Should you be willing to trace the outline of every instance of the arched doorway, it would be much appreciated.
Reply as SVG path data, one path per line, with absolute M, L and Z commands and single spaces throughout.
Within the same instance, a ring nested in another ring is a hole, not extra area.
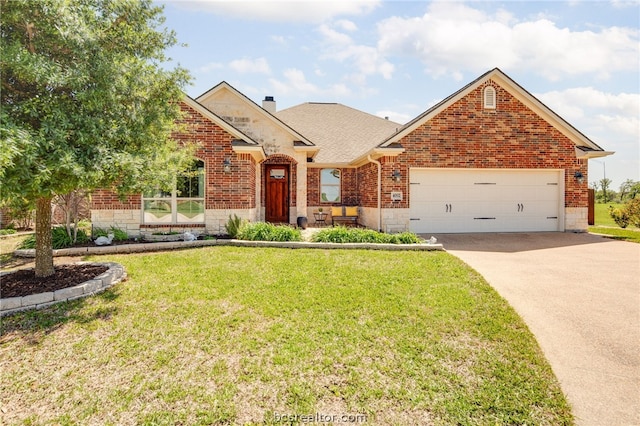
M 295 167 L 296 162 L 290 157 L 280 154 L 276 154 L 271 156 L 263 162 L 263 170 L 265 221 L 272 223 L 289 223 L 290 219 L 290 207 L 295 205 L 295 199 L 291 197 L 295 192 Z

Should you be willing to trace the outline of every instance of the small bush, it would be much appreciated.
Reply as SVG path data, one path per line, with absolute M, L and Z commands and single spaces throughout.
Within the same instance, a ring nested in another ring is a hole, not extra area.
M 640 227 L 640 198 L 634 198 L 621 207 L 617 208 L 609 207 L 609 213 L 617 225 L 622 228 L 626 228 L 630 224 L 635 227 Z
M 416 234 L 409 232 L 405 232 L 398 234 L 387 234 L 368 229 L 352 228 L 348 228 L 341 226 L 325 229 L 320 231 L 313 236 L 313 242 L 320 242 L 343 243 L 375 243 L 398 244 L 414 244 L 422 242 Z
M 0 235 L 8 235 L 15 234 L 17 231 L 14 229 L 1 229 L 0 231 Z
M 233 218 L 229 214 L 229 219 L 225 227 L 228 234 L 231 238 L 237 238 L 240 230 L 244 222 L 241 218 L 234 214 Z
M 626 203 L 625 208 L 629 217 L 629 222 L 635 227 L 640 228 L 640 198 L 635 198 Z
M 629 223 L 629 217 L 626 211 L 625 207 L 619 208 L 615 208 L 611 206 L 609 208 L 609 214 L 618 226 L 622 228 L 626 228 Z
M 125 241 L 129 239 L 128 234 L 123 230 L 112 225 L 109 229 L 97 228 L 93 228 L 93 235 L 92 239 L 96 240 L 95 239 L 102 236 L 107 237 L 111 232 L 114 236 L 114 241 Z
M 278 241 L 282 242 L 291 241 L 302 241 L 302 236 L 300 231 L 291 227 L 284 225 L 275 225 L 268 223 L 258 222 L 256 223 L 247 223 L 241 226 L 238 232 L 237 237 L 238 239 L 251 241 Z
M 90 241 L 89 237 L 84 230 L 78 229 L 76 243 L 73 242 L 71 237 L 67 233 L 66 227 L 62 226 L 52 228 L 52 249 L 58 249 L 67 248 L 73 246 L 74 244 L 82 244 Z M 36 245 L 36 238 L 35 233 L 27 237 L 18 248 L 22 249 L 34 249 Z

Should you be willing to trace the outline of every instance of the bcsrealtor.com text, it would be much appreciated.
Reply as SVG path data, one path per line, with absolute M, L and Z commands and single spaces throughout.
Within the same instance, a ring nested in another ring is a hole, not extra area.
M 321 413 L 299 414 L 285 414 L 274 412 L 274 422 L 279 423 L 289 422 L 306 423 L 367 423 L 367 415 L 363 414 L 329 414 Z

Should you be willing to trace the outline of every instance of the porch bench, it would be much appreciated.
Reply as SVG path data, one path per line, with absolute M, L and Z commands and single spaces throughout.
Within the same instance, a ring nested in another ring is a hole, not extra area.
M 336 225 L 336 222 L 341 223 L 350 223 L 357 227 L 359 215 L 357 206 L 341 206 L 339 207 L 331 207 L 331 215 L 332 225 Z

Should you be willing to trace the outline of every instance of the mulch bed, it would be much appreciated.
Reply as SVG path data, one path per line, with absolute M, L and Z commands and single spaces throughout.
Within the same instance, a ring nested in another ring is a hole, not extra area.
M 74 286 L 92 279 L 108 270 L 107 266 L 99 265 L 83 264 L 75 265 L 56 265 L 54 275 L 44 278 L 36 278 L 34 270 L 30 269 L 24 270 L 20 270 L 3 275 L 0 279 L 0 296 L 3 298 L 28 296 L 28 295 L 54 291 Z

